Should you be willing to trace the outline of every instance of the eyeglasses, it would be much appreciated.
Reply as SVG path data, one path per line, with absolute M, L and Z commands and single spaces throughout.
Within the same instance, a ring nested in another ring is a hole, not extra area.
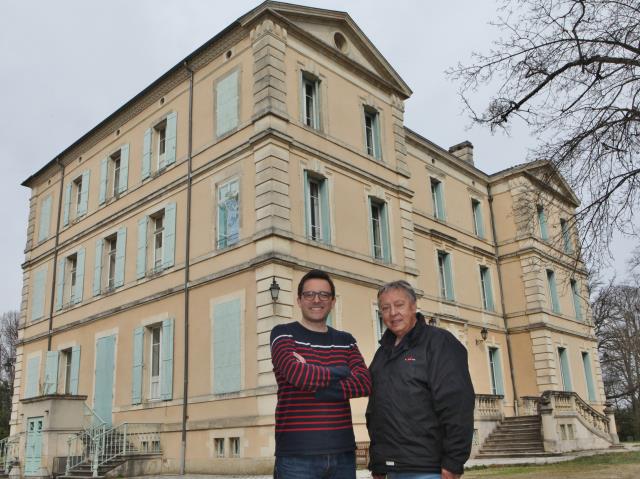
M 333 297 L 332 293 L 325 291 L 302 291 L 301 296 L 306 300 L 311 301 L 318 297 L 320 301 L 329 301 Z

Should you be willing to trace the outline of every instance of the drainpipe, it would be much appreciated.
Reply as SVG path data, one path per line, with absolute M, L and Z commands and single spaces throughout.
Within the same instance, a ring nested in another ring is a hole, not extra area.
M 55 298 L 56 281 L 58 258 L 58 252 L 60 228 L 62 209 L 62 201 L 64 190 L 64 173 L 65 169 L 59 158 L 56 158 L 56 163 L 60 168 L 60 186 L 58 206 L 58 211 L 56 225 L 53 264 L 53 279 L 50 300 L 51 298 L 50 305 L 47 339 L 47 351 L 51 351 L 53 324 L 53 314 Z
M 184 282 L 183 292 L 184 298 L 184 355 L 182 425 L 180 460 L 180 475 L 185 475 L 186 449 L 187 423 L 188 417 L 188 389 L 189 355 L 189 289 L 190 255 L 191 215 L 192 183 L 192 136 L 193 84 L 194 72 L 188 65 L 187 60 L 183 64 L 190 76 L 189 82 L 188 136 L 187 179 L 187 201 L 185 255 Z
M 503 319 L 506 331 L 506 337 L 507 351 L 509 362 L 509 368 L 512 387 L 512 391 L 514 400 L 514 411 L 516 416 L 519 416 L 518 407 L 518 398 L 513 369 L 512 353 L 511 340 L 507 325 L 504 295 L 503 283 L 499 258 L 499 253 L 493 209 L 493 197 L 491 193 L 491 187 L 488 183 L 487 187 L 490 212 L 490 216 L 493 239 L 499 287 L 500 289 L 500 299 Z

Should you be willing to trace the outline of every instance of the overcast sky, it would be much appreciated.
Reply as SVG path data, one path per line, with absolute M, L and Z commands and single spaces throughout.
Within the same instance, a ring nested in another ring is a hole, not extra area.
M 0 258 L 2 269 L 0 288 L 0 312 L 19 308 L 27 224 L 29 190 L 19 184 L 85 133 L 222 29 L 260 3 L 256 1 L 182 0 L 178 1 L 124 0 L 93 1 L 81 0 L 3 0 L 0 15 L 0 85 L 2 113 L 0 117 L 0 160 L 4 166 L 0 179 L 0 213 L 3 217 L 0 232 Z M 446 68 L 468 59 L 472 49 L 486 49 L 498 32 L 487 23 L 496 16 L 495 0 L 348 0 L 308 0 L 299 4 L 348 12 L 353 19 L 415 93 L 406 103 L 405 125 L 445 148 L 465 140 L 473 142 L 476 166 L 489 174 L 525 161 L 527 150 L 534 143 L 523 128 L 515 128 L 510 138 L 500 134 L 493 136 L 479 127 L 469 128 L 469 120 L 462 112 L 455 85 L 448 81 L 443 72 Z M 616 258 L 608 274 L 625 275 L 625 262 L 633 246 L 632 240 L 617 240 Z

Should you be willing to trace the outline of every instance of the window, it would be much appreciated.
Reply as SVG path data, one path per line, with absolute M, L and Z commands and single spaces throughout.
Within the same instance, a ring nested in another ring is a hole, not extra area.
M 26 380 L 24 395 L 24 398 L 34 397 L 40 394 L 40 356 L 35 356 L 28 359 L 27 363 Z
M 491 380 L 491 394 L 498 395 L 504 395 L 504 390 L 502 372 L 499 349 L 494 347 L 489 347 L 488 349 Z
M 218 186 L 218 192 L 217 196 L 218 204 L 218 215 L 217 244 L 218 249 L 223 248 L 233 245 L 239 241 L 239 179 L 234 179 Z
M 390 240 L 388 220 L 387 205 L 385 202 L 369 196 L 370 231 L 370 235 L 372 251 L 372 256 L 376 259 L 381 260 L 387 263 L 391 262 L 390 251 Z
M 151 366 L 150 379 L 150 399 L 155 400 L 160 398 L 160 347 L 161 330 L 160 326 L 150 328 L 151 347 L 150 348 L 150 362 Z
M 47 271 L 47 265 L 35 272 L 33 282 L 33 287 L 31 299 L 31 320 L 34 321 L 44 317 L 45 295 L 45 290 Z
M 434 178 L 430 178 L 430 183 L 434 217 L 440 220 L 444 221 L 446 217 L 445 213 L 444 202 L 444 198 L 443 185 L 441 181 Z
M 145 277 L 148 274 L 155 274 L 174 265 L 175 255 L 176 203 L 171 203 L 163 209 L 142 218 L 138 222 L 138 238 L 136 268 L 136 275 L 138 279 Z
M 306 236 L 313 240 L 330 244 L 329 200 L 328 195 L 328 181 L 326 178 L 304 171 L 305 191 L 305 214 Z
M 40 211 L 38 231 L 38 242 L 44 241 L 49 237 L 52 203 L 52 199 L 51 195 L 47 195 L 42 202 L 40 207 Z
M 562 386 L 564 391 L 572 391 L 572 386 L 569 368 L 569 361 L 567 352 L 565 347 L 558 347 L 558 355 L 560 366 L 560 377 Z
M 241 299 L 237 298 L 221 303 L 215 304 L 213 311 L 213 345 L 213 393 L 221 394 L 240 391 L 242 387 L 242 343 L 241 339 L 242 323 Z
M 315 129 L 320 129 L 319 100 L 319 86 L 320 82 L 318 78 L 308 73 L 303 72 L 302 77 L 302 96 L 303 100 L 302 105 L 303 122 L 305 125 Z
M 581 320 L 583 319 L 582 309 L 582 305 L 580 293 L 577 281 L 572 279 L 570 282 L 571 286 L 575 315 L 576 319 Z
M 150 128 L 145 131 L 143 143 L 142 176 L 143 180 L 151 176 L 152 172 L 159 173 L 176 161 L 176 143 L 177 113 L 171 113 L 165 118 Z
M 95 265 L 93 283 L 93 291 L 94 297 L 102 293 L 111 291 L 123 285 L 124 283 L 124 269 L 126 246 L 126 228 L 122 227 L 116 233 L 105 238 L 102 238 L 96 241 Z
M 72 349 L 66 349 L 61 351 L 60 350 L 61 366 L 61 372 L 62 376 L 60 382 L 63 388 L 62 391 L 63 394 L 71 394 L 71 381 L 72 359 Z
M 134 329 L 133 347 L 132 398 L 132 404 L 141 404 L 143 396 L 151 400 L 172 400 L 173 386 L 173 351 L 174 319 L 167 319 L 159 323 L 153 324 L 146 327 L 141 326 Z
M 583 351 L 581 354 L 582 358 L 584 371 L 587 390 L 587 397 L 590 402 L 595 402 L 596 398 L 595 389 L 593 379 L 590 356 L 588 352 Z
M 87 213 L 88 203 L 88 195 L 90 174 L 90 170 L 87 170 L 67 184 L 64 196 L 63 224 L 66 226 L 73 220 L 77 219 Z
M 546 215 L 544 207 L 541 205 L 537 205 L 537 213 L 540 237 L 543 241 L 547 241 L 549 238 L 547 226 Z
M 379 113 L 377 110 L 368 106 L 364 106 L 365 145 L 367 154 L 378 160 L 380 160 L 382 156 L 381 151 L 381 143 Z
M 217 82 L 215 87 L 216 109 L 215 117 L 216 121 L 216 136 L 220 137 L 232 131 L 237 128 L 239 121 L 239 72 L 235 70 L 224 77 Z
M 374 311 L 374 322 L 376 338 L 376 342 L 380 340 L 387 329 L 382 317 L 383 316 L 377 306 Z
M 69 255 L 61 259 L 58 264 L 58 269 L 56 275 L 56 310 L 82 302 L 83 292 L 85 251 L 83 247 L 75 253 Z
M 494 311 L 495 309 L 489 268 L 485 266 L 480 266 L 480 277 L 482 300 L 482 304 L 484 309 L 490 311 Z
M 230 437 L 229 440 L 230 457 L 240 457 L 240 438 L 238 437 Z
M 439 274 L 440 296 L 444 299 L 454 301 L 455 299 L 453 286 L 453 282 L 451 262 L 451 255 L 444 251 L 438 251 L 437 254 L 438 270 Z
M 217 458 L 224 458 L 225 456 L 225 439 L 223 438 L 214 438 L 214 445 L 215 453 Z
M 560 312 L 560 304 L 558 295 L 556 282 L 555 275 L 554 271 L 548 269 L 546 272 L 549 292 L 552 310 L 554 313 L 559 314 Z
M 75 346 L 59 351 L 47 351 L 46 356 L 44 382 L 44 394 L 57 394 L 55 393 L 78 395 L 78 383 L 80 359 L 80 346 Z
M 480 201 L 472 199 L 472 211 L 474 227 L 474 231 L 475 235 L 481 238 L 485 238 L 482 210 Z
M 128 184 L 128 170 L 129 144 L 122 146 L 119 150 L 104 158 L 101 163 L 101 176 L 100 180 L 99 205 L 105 204 L 108 199 L 116 198 L 127 190 Z
M 570 230 L 568 221 L 562 218 L 560 221 L 562 238 L 563 242 L 563 249 L 565 253 L 569 254 L 573 254 L 573 247 L 572 243 Z

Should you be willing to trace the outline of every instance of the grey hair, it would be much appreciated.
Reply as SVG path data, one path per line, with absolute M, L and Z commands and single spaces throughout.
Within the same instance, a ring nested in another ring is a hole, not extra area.
M 397 280 L 395 281 L 389 282 L 380 287 L 378 291 L 377 296 L 378 302 L 381 295 L 391 290 L 401 290 L 405 292 L 408 296 L 412 303 L 417 303 L 417 296 L 413 288 L 407 281 L 403 280 Z

